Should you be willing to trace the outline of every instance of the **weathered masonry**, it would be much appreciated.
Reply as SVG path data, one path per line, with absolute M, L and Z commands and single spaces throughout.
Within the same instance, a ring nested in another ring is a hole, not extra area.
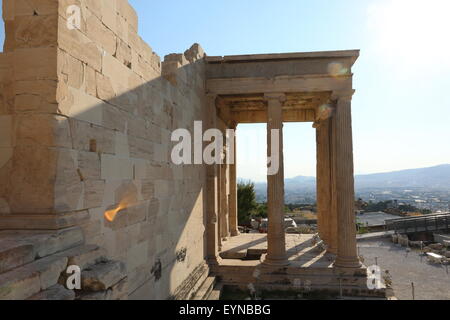
M 236 280 L 235 274 L 253 272 L 255 266 L 226 265 L 219 256 L 224 240 L 240 237 L 237 224 L 236 165 L 174 165 L 169 157 L 174 144 L 170 138 L 173 130 L 183 127 L 193 132 L 194 121 L 202 120 L 205 128 L 233 129 L 240 123 L 267 122 L 268 128 L 282 129 L 284 121 L 312 122 L 317 131 L 317 168 L 320 235 L 337 259 L 326 268 L 299 268 L 287 258 L 283 222 L 283 171 L 268 178 L 269 213 L 270 217 L 267 254 L 261 265 L 267 286 L 282 282 L 287 287 L 297 278 L 326 275 L 318 287 L 336 289 L 338 283 L 350 292 L 365 292 L 366 273 L 357 256 L 355 236 L 351 115 L 352 79 L 351 67 L 360 53 L 351 51 L 210 57 L 196 44 L 183 54 L 170 54 L 162 61 L 139 36 L 137 15 L 127 0 L 2 0 L 6 35 L 4 52 L 0 54 L 0 299 L 152 299 L 205 297 L 215 278 Z M 77 264 L 82 272 L 82 291 L 65 289 L 66 268 Z M 68 28 L 68 20 L 74 12 L 67 8 L 74 5 L 80 8 L 80 28 Z M 250 282 L 241 277 L 239 285 Z

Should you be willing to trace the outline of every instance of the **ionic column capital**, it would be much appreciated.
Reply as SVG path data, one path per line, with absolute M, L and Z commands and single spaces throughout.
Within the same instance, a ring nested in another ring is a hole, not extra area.
M 280 103 L 281 104 L 285 102 L 286 100 L 286 95 L 283 93 L 265 93 L 264 96 L 264 100 L 268 102 L 271 102 L 276 101 Z

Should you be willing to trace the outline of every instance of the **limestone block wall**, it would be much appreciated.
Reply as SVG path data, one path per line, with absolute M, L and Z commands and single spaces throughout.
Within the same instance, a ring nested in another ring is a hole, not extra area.
M 138 35 L 137 12 L 124 0 L 3 0 L 6 33 L 5 52 L 0 58 L 0 77 L 3 98 L 0 107 L 1 140 L 0 175 L 7 182 L 0 186 L 0 212 L 5 215 L 33 214 L 60 215 L 69 213 L 85 217 L 82 224 L 87 243 L 95 243 L 107 249 L 110 258 L 124 261 L 127 265 L 130 298 L 166 298 L 176 292 L 194 270 L 204 263 L 204 199 L 205 169 L 201 166 L 174 166 L 171 161 L 171 132 L 179 127 L 193 130 L 194 121 L 203 119 L 205 112 L 205 67 L 201 59 L 204 54 L 197 44 L 183 54 L 168 55 L 164 63 Z M 67 27 L 74 12 L 66 9 L 73 4 L 81 9 L 80 29 Z M 4 65 L 5 59 L 12 59 L 11 69 Z M 12 75 L 9 82 L 6 76 L 10 71 Z
M 11 70 L 11 56 L 8 54 L 0 53 L 0 182 L 1 180 L 0 186 L 0 216 L 9 213 L 9 205 L 5 198 L 1 197 L 7 193 L 7 184 L 5 182 L 9 177 L 11 170 L 11 160 L 14 152 L 12 131 L 13 117 L 10 102 L 11 97 L 10 93 L 12 68 Z

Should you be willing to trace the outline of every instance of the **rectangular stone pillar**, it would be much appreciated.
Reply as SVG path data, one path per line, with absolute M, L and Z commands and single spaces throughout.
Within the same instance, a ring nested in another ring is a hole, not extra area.
M 337 232 L 338 230 L 338 238 L 337 257 L 334 266 L 344 268 L 357 268 L 361 266 L 357 253 L 356 233 L 356 229 L 354 205 L 354 184 L 353 153 L 351 115 L 351 94 L 338 96 L 333 125 L 333 133 L 334 153 L 333 157 L 335 173 L 336 202 L 338 217 Z
M 207 165 L 207 177 L 205 194 L 206 198 L 206 232 L 207 262 L 211 265 L 218 265 L 218 255 L 220 243 L 218 219 L 218 210 L 219 206 L 218 199 L 218 164 Z M 207 98 L 207 110 L 206 129 L 212 128 L 216 128 L 216 95 L 209 95 Z
M 287 265 L 288 263 L 286 252 L 284 218 L 284 177 L 283 154 L 283 135 L 282 106 L 285 99 L 285 94 L 265 94 L 268 105 L 267 136 L 267 143 L 268 157 L 272 157 L 272 163 L 268 163 L 268 167 L 273 165 L 274 159 L 276 155 L 272 154 L 272 145 L 278 153 L 278 170 L 275 172 L 268 172 L 267 181 L 268 228 L 268 233 L 267 237 L 268 245 L 268 249 L 266 259 L 264 263 L 270 265 Z M 278 131 L 278 139 L 272 142 L 272 130 Z
M 234 133 L 232 137 L 230 137 L 230 142 L 232 142 L 230 152 L 233 152 L 230 155 L 230 159 L 233 162 L 229 164 L 230 175 L 229 176 L 230 189 L 229 206 L 229 223 L 230 233 L 231 237 L 239 235 L 238 226 L 238 218 L 237 195 L 237 187 L 236 152 L 236 124 L 234 124 L 231 129 L 233 129 Z

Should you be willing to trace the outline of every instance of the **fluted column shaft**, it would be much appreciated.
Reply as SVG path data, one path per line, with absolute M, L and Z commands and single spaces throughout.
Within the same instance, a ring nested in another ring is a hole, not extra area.
M 207 254 L 207 260 L 209 264 L 218 264 L 218 254 L 220 242 L 218 224 L 218 172 L 216 163 L 211 165 L 207 165 L 205 198 L 206 212 L 206 228 L 207 242 L 206 246 Z M 209 95 L 207 98 L 207 109 L 205 123 L 206 124 L 205 129 L 216 128 L 216 95 Z
M 317 143 L 316 151 L 317 155 L 316 166 L 316 173 L 317 181 L 316 183 L 318 227 L 319 234 L 321 238 L 327 245 L 330 252 L 331 244 L 330 238 L 331 228 L 331 165 L 330 150 L 331 146 L 330 139 L 330 119 L 325 119 L 316 125 L 316 145 Z
M 226 240 L 229 236 L 228 211 L 228 201 L 227 178 L 227 164 L 223 163 L 223 164 L 219 165 L 220 171 L 220 184 L 219 188 L 220 204 L 220 224 L 221 236 L 222 240 Z
M 236 125 L 233 125 L 231 129 L 235 129 L 235 133 L 231 139 L 233 140 L 232 151 L 231 149 L 233 162 L 229 164 L 230 175 L 229 179 L 230 179 L 230 189 L 229 210 L 229 219 L 230 235 L 235 236 L 239 235 L 238 226 L 238 218 L 237 195 L 237 184 L 236 153 L 237 148 L 236 145 Z
M 278 145 L 278 170 L 273 174 L 268 173 L 267 180 L 267 195 L 268 217 L 268 249 L 265 263 L 272 265 L 284 265 L 288 264 L 286 252 L 284 217 L 284 177 L 283 154 L 283 135 L 282 106 L 285 99 L 284 94 L 271 94 L 265 96 L 268 103 L 267 142 L 268 157 L 272 157 L 272 163 L 274 155 L 271 152 L 273 144 Z M 272 142 L 272 130 L 278 130 L 278 140 Z
M 337 226 L 338 236 L 337 257 L 334 266 L 345 268 L 356 268 L 361 266 L 357 253 L 356 232 L 354 205 L 354 181 L 353 152 L 351 116 L 351 95 L 347 95 L 338 97 L 334 116 L 333 127 L 333 143 L 334 145 L 333 164 L 336 194 L 336 204 L 338 216 L 338 222 Z

